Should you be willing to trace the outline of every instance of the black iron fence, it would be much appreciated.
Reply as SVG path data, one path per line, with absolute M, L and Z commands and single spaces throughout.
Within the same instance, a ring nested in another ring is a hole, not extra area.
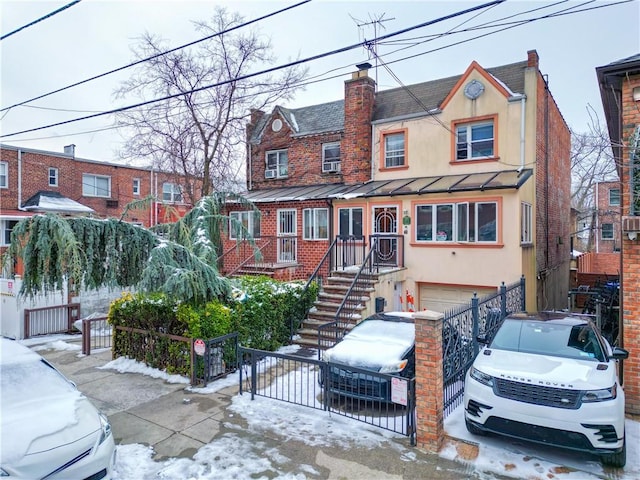
M 238 333 L 231 333 L 226 335 L 212 339 L 204 340 L 197 340 L 193 342 L 194 374 L 192 381 L 192 385 L 204 384 L 205 387 L 210 382 L 234 372 L 237 370 L 238 360 Z
M 412 445 L 415 445 L 415 378 L 405 378 L 371 371 L 311 358 L 239 347 L 242 368 L 240 370 L 240 394 L 250 393 L 252 399 L 257 396 L 275 399 L 344 416 L 410 437 Z
M 446 312 L 443 321 L 443 373 L 444 395 L 444 412 L 445 416 L 452 412 L 462 401 L 464 389 L 465 375 L 479 351 L 477 337 L 481 335 L 488 339 L 492 339 L 505 317 L 511 313 L 525 311 L 525 280 L 523 276 L 519 281 L 507 286 L 503 281 L 498 293 L 479 298 L 475 294 L 468 305 L 456 308 Z

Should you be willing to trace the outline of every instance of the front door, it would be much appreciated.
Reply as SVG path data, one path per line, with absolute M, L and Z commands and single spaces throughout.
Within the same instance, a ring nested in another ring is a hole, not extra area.
M 278 263 L 289 263 L 297 261 L 297 211 L 294 209 L 285 209 L 281 210 L 278 210 L 278 230 L 277 234 L 278 238 Z
M 398 207 L 394 206 L 388 206 L 384 207 L 373 207 L 373 234 L 377 236 L 378 241 L 377 256 L 377 263 L 387 265 L 397 265 L 397 249 Z

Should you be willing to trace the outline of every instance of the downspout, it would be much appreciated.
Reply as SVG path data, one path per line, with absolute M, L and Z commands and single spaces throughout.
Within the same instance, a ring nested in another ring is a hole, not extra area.
M 372 181 L 374 177 L 375 167 L 375 141 L 374 137 L 375 129 L 374 125 L 372 123 L 371 130 L 371 140 L 372 144 L 371 145 L 372 149 L 371 154 L 371 167 L 370 178 Z
M 595 222 L 596 224 L 594 234 L 595 232 L 595 239 L 596 253 L 599 253 L 599 234 L 600 230 L 599 219 L 599 182 L 596 182 L 595 203 Z
M 155 209 L 155 201 L 153 201 L 151 205 L 151 207 L 149 211 L 149 222 L 150 226 L 154 226 L 154 218 L 153 213 Z M 150 194 L 153 198 L 153 167 L 152 165 L 150 172 Z
M 526 96 L 522 94 L 521 99 L 521 125 L 520 148 L 520 166 L 517 173 L 521 173 L 525 166 L 525 116 Z
M 249 155 L 248 162 L 248 170 L 249 168 L 248 175 L 248 191 L 252 191 L 252 151 L 251 144 L 252 143 L 248 142 L 248 157 Z
M 544 139 L 545 151 L 544 155 L 545 171 L 545 183 L 544 187 L 545 191 L 545 229 L 546 235 L 545 266 L 545 270 L 549 270 L 549 260 L 550 254 L 549 250 L 550 246 L 549 231 L 549 175 L 549 98 L 548 81 L 543 76 L 543 80 L 545 84 L 544 127 Z
M 21 204 L 22 202 L 22 150 L 18 148 L 18 179 L 17 177 L 18 184 L 18 188 L 17 209 L 23 211 L 24 211 Z

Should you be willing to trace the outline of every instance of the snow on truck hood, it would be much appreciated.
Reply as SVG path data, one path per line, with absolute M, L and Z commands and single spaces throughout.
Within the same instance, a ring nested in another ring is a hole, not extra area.
M 345 364 L 350 366 L 377 369 L 401 360 L 408 351 L 413 347 L 415 340 L 415 327 L 413 323 L 384 321 L 380 320 L 368 320 L 355 327 L 340 343 L 325 351 L 324 358 L 328 361 Z
M 584 360 L 518 352 L 486 348 L 479 353 L 474 362 L 474 367 L 487 374 L 499 378 L 506 378 L 511 380 L 561 388 L 584 390 L 590 390 L 611 387 L 616 380 L 615 368 L 610 362 L 607 370 L 600 370 L 596 368 L 604 363 L 591 360 Z M 485 355 L 484 350 L 490 350 L 492 355 Z

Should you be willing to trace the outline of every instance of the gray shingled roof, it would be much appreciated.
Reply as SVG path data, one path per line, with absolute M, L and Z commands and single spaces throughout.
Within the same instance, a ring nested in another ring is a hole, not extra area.
M 378 92 L 373 117 L 374 121 L 394 118 L 423 112 L 427 111 L 438 108 L 456 84 L 462 75 L 456 76 L 410 85 L 406 89 L 402 87 Z M 514 93 L 524 93 L 524 72 L 528 62 L 525 61 L 488 69 L 487 71 L 503 83 Z M 407 89 L 419 99 L 422 105 L 412 97 Z
M 400 117 L 423 112 L 438 108 L 462 75 L 434 80 L 389 90 L 379 91 L 376 95 L 374 111 L 372 120 L 376 121 Z M 250 139 L 250 143 L 258 143 L 266 126 L 270 123 L 273 115 L 280 113 L 295 132 L 293 136 L 300 136 L 337 131 L 342 131 L 344 127 L 344 99 L 332 102 L 294 109 L 276 107 L 273 113 L 264 115 L 258 122 Z M 524 61 L 488 69 L 487 71 L 508 87 L 513 93 L 524 93 L 524 72 L 528 62 Z M 407 91 L 407 87 L 422 103 L 417 102 Z

